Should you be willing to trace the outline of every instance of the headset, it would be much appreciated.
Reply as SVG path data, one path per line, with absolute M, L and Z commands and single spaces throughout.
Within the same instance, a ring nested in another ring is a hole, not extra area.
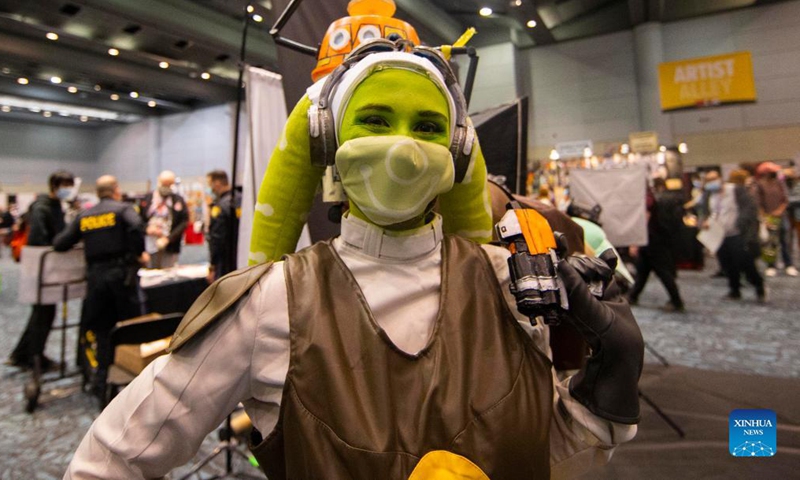
M 308 113 L 311 161 L 313 165 L 323 167 L 335 165 L 335 154 L 338 147 L 335 131 L 335 121 L 331 108 L 333 96 L 345 73 L 353 66 L 370 54 L 384 52 L 405 51 L 429 60 L 442 74 L 445 80 L 445 84 L 455 104 L 456 118 L 450 149 L 453 158 L 456 183 L 461 183 L 465 177 L 469 167 L 475 136 L 475 130 L 468 120 L 466 100 L 455 75 L 441 51 L 430 47 L 414 46 L 411 42 L 401 39 L 393 40 L 377 38 L 359 45 L 326 79 L 317 102 L 309 108 Z

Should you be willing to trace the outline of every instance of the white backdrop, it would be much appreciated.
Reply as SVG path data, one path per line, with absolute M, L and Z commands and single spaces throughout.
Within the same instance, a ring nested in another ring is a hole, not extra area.
M 243 190 L 242 207 L 237 254 L 237 268 L 247 267 L 250 249 L 251 231 L 258 191 L 272 152 L 279 141 L 287 119 L 287 112 L 280 75 L 259 68 L 247 67 L 245 74 L 248 120 L 246 125 L 248 133 L 245 148 L 245 171 L 242 183 Z M 303 230 L 297 249 L 302 248 L 311 244 L 307 226 Z
M 647 174 L 645 168 L 633 166 L 627 168 L 600 170 L 590 170 L 574 169 L 569 172 L 569 186 L 571 198 L 580 204 L 589 207 L 598 204 L 603 208 L 599 219 L 610 243 L 617 247 L 648 244 L 646 220 L 646 196 Z

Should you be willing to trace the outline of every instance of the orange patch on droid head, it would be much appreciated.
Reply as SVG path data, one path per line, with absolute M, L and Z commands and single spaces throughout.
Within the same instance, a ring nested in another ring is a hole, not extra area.
M 396 8 L 393 0 L 351 0 L 348 5 L 348 12 L 349 16 L 338 19 L 330 25 L 319 48 L 317 67 L 312 72 L 312 78 L 315 82 L 328 74 L 341 64 L 346 56 L 356 47 L 363 42 L 376 38 L 388 38 L 393 35 L 410 41 L 416 45 L 420 43 L 416 30 L 408 23 L 399 19 L 393 18 Z

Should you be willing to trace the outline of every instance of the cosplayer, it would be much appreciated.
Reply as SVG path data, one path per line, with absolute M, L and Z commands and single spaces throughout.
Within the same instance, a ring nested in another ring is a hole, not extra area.
M 312 103 L 310 96 L 306 94 L 291 112 L 277 148 L 273 152 L 260 188 L 253 223 L 249 260 L 251 264 L 279 260 L 283 254 L 294 252 L 321 181 L 326 174 L 326 165 L 320 163 L 310 150 L 308 113 Z M 421 43 L 413 26 L 394 17 L 395 5 L 392 0 L 351 0 L 348 5 L 349 16 L 339 19 L 330 25 L 318 49 L 317 64 L 311 75 L 317 86 L 356 48 L 365 42 L 381 38 L 394 38 L 417 45 Z M 492 220 L 485 161 L 475 136 L 470 133 L 470 140 L 465 148 L 471 152 L 470 170 L 463 172 L 466 177 L 438 197 L 438 211 L 443 214 L 443 232 L 456 234 L 479 243 L 488 243 L 492 238 Z M 470 32 L 454 43 L 456 47 L 465 44 L 471 36 Z M 443 50 L 446 54 L 452 47 L 444 46 Z M 328 177 L 333 176 L 328 166 Z
M 241 401 L 264 441 L 254 440 L 253 451 L 269 479 L 506 479 L 571 477 L 608 460 L 615 446 L 634 437 L 639 416 L 637 388 L 644 347 L 635 320 L 610 279 L 612 270 L 601 261 L 574 256 L 558 265 L 571 306 L 567 318 L 592 346 L 593 354 L 577 375 L 557 381 L 548 358 L 547 327 L 516 313 L 515 299 L 509 291 L 508 250 L 444 234 L 442 217 L 432 211 L 434 202 L 468 178 L 474 167 L 463 98 L 447 63 L 434 51 L 381 40 L 379 53 L 356 49 L 341 66 L 308 92 L 309 132 L 287 137 L 287 146 L 313 138 L 311 149 L 323 149 L 325 163 L 335 163 L 350 202 L 340 236 L 274 262 L 234 272 L 212 285 L 191 308 L 172 340 L 171 353 L 156 360 L 99 415 L 76 452 L 65 478 L 135 479 L 160 477 L 191 459 L 204 439 Z M 605 285 L 603 298 L 592 296 L 586 282 Z

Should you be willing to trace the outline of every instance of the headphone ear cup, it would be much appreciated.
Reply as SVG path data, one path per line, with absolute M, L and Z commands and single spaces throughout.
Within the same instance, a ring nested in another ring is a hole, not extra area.
M 470 160 L 471 155 L 469 153 L 465 153 L 465 141 L 471 141 L 468 129 L 470 127 L 457 126 L 454 132 L 453 139 L 450 150 L 453 157 L 455 174 L 455 178 L 454 179 L 456 183 L 461 183 L 466 175 Z M 471 148 L 469 150 L 471 154 Z
M 335 153 L 337 148 L 334 128 L 332 116 L 330 109 L 313 106 L 309 111 L 309 136 L 311 163 L 316 166 L 321 167 L 326 167 L 335 164 Z

